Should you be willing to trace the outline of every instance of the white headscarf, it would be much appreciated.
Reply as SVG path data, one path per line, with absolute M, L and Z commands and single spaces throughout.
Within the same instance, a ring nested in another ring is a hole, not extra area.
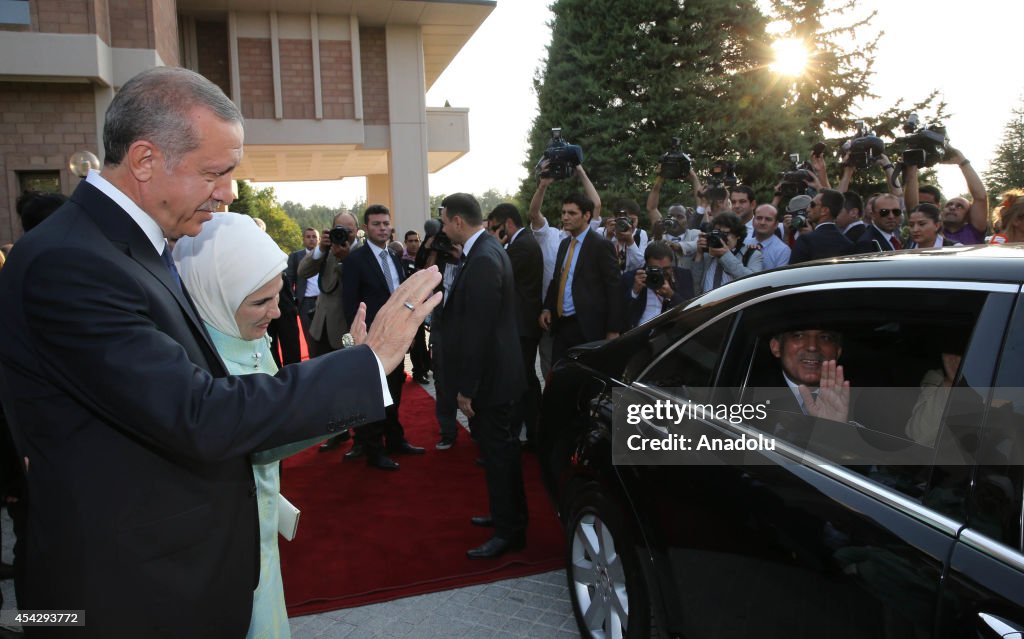
M 215 213 L 212 220 L 204 224 L 200 233 L 195 237 L 184 236 L 176 242 L 173 254 L 182 282 L 195 303 L 202 319 L 224 334 L 237 338 L 241 337 L 234 315 L 246 297 L 275 278 L 279 278 L 287 263 L 287 256 L 277 245 L 272 238 L 258 227 L 250 216 L 236 213 Z

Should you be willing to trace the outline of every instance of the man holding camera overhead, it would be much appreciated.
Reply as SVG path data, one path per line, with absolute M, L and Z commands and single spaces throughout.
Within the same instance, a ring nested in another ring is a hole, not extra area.
M 311 341 L 310 358 L 342 348 L 342 337 L 349 329 L 342 309 L 341 264 L 353 249 L 359 246 L 357 235 L 358 225 L 354 216 L 348 212 L 343 212 L 334 217 L 334 228 L 323 231 L 318 247 L 300 261 L 297 272 L 299 278 L 317 281 L 320 292 L 309 328 Z
M 689 273 L 684 269 L 673 265 L 673 250 L 666 242 L 655 241 L 648 244 L 644 254 L 645 266 L 625 273 L 621 279 L 627 310 L 626 325 L 623 330 L 629 330 L 652 319 L 671 308 L 685 302 L 693 297 L 693 288 Z
M 969 162 L 958 149 L 947 146 L 939 164 L 955 164 L 960 167 L 966 181 L 971 197 L 971 202 L 962 197 L 951 198 L 943 205 L 939 201 L 929 202 L 942 207 L 943 235 L 946 239 L 965 245 L 983 243 L 988 227 L 988 197 L 983 182 Z M 906 210 L 911 211 L 922 201 L 926 201 L 919 192 L 918 166 L 908 163 L 905 172 L 905 188 Z

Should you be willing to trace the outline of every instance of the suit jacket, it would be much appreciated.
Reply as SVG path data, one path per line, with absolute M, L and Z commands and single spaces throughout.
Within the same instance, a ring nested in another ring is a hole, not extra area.
M 441 328 L 444 388 L 453 404 L 458 393 L 471 398 L 475 407 L 498 405 L 518 400 L 526 390 L 525 375 L 519 341 L 516 313 L 516 291 L 510 259 L 497 240 L 485 232 L 478 237 L 453 283 L 444 308 L 444 318 Z
M 27 562 L 31 567 L 22 608 L 87 609 L 89 625 L 80 629 L 82 637 L 243 637 L 248 627 L 259 564 L 256 491 L 249 456 L 252 452 L 378 420 L 384 415 L 375 359 L 367 348 L 284 368 L 279 374 L 229 377 L 193 307 L 139 226 L 100 190 L 83 180 L 68 202 L 43 223 L 44 231 L 23 237 L 0 275 L 0 299 L 19 301 L 0 317 L 0 396 L 19 454 L 30 457 Z
M 815 228 L 811 233 L 799 236 L 793 246 L 789 264 L 795 264 L 812 260 L 841 256 L 850 254 L 854 249 L 853 243 L 843 235 L 834 223 L 824 223 Z
M 348 332 L 349 324 L 344 315 L 342 303 L 342 277 L 343 263 L 337 261 L 329 250 L 322 253 L 319 259 L 313 259 L 314 252 L 302 258 L 297 269 L 298 281 L 303 282 L 303 292 L 306 278 L 318 277 L 318 285 L 321 291 L 318 297 L 315 311 L 310 324 L 310 333 L 313 338 L 319 340 L 324 339 L 325 335 L 332 348 L 336 350 L 342 348 L 342 336 Z
M 529 229 L 523 229 L 508 246 L 506 250 L 513 269 L 517 302 L 517 317 L 520 338 L 536 340 L 540 338 L 541 330 L 538 319 L 542 311 L 543 256 L 539 244 Z
M 622 325 L 624 316 L 619 283 L 620 274 L 614 248 L 611 242 L 589 229 L 579 249 L 580 253 L 571 286 L 576 316 L 585 339 L 592 341 L 604 339 L 608 332 L 618 332 Z M 565 264 L 571 238 L 564 238 L 559 246 L 556 258 L 554 274 L 546 294 L 544 307 L 557 319 L 557 302 L 561 272 Z
M 373 320 L 380 309 L 390 298 L 391 292 L 387 284 L 380 261 L 379 254 L 381 249 L 367 242 L 351 252 L 344 264 L 342 284 L 342 307 L 347 323 L 351 324 L 358 310 L 360 302 L 366 302 L 366 315 L 365 322 L 367 327 L 371 326 Z M 395 284 L 396 287 L 405 280 L 405 270 L 399 257 L 388 251 L 388 255 L 396 269 L 399 279 Z
M 623 302 L 627 308 L 627 324 L 621 328 L 623 332 L 638 326 L 645 310 L 650 290 L 646 286 L 639 294 L 635 300 L 632 296 L 632 289 L 637 269 L 626 273 L 622 276 L 620 282 L 624 293 Z M 662 313 L 694 297 L 693 285 L 690 273 L 685 269 L 678 267 L 673 267 L 673 287 L 674 294 L 672 298 L 663 302 Z
M 888 239 L 872 224 L 868 224 L 866 230 L 856 244 L 854 251 L 857 253 L 867 253 L 878 252 L 879 248 L 883 251 L 890 251 L 895 250 Z M 875 244 L 876 240 L 878 244 Z
M 859 224 L 847 228 L 842 234 L 855 244 L 857 243 L 867 230 L 869 225 L 865 224 Z
M 307 252 L 304 248 L 289 254 L 287 263 L 285 285 L 283 289 L 290 292 L 296 307 L 300 307 L 305 297 L 307 278 L 299 275 L 298 270 L 299 265 L 306 256 Z

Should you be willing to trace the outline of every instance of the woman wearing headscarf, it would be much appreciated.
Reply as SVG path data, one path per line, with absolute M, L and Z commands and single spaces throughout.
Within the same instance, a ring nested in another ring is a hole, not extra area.
M 287 256 L 266 233 L 259 228 L 249 216 L 232 213 L 220 213 L 204 224 L 197 237 L 182 237 L 175 245 L 173 255 L 183 284 L 191 296 L 214 344 L 229 373 L 233 375 L 257 373 L 274 374 L 278 369 L 271 356 L 267 328 L 271 320 L 279 317 L 278 296 L 282 283 L 281 274 L 287 263 Z M 277 541 L 280 488 L 279 460 L 311 445 L 323 438 L 319 438 L 253 454 L 253 472 L 257 488 L 260 538 L 260 576 L 253 600 L 253 611 L 247 638 L 289 638 L 290 633 L 285 605 Z

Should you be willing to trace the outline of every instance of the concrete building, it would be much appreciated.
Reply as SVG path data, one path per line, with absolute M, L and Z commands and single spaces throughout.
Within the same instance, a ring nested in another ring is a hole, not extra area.
M 355 176 L 367 176 L 367 202 L 389 204 L 399 229 L 419 228 L 428 214 L 428 177 L 469 151 L 468 109 L 426 107 L 425 93 L 496 5 L 495 0 L 35 0 L 0 0 L 0 244 L 16 239 L 22 232 L 15 210 L 16 197 L 26 189 L 72 192 L 79 180 L 68 164 L 72 154 L 88 150 L 102 159 L 102 119 L 115 90 L 136 73 L 151 66 L 176 65 L 196 70 L 220 86 L 240 107 L 246 119 L 245 155 L 235 177 L 257 181 L 331 180 Z

